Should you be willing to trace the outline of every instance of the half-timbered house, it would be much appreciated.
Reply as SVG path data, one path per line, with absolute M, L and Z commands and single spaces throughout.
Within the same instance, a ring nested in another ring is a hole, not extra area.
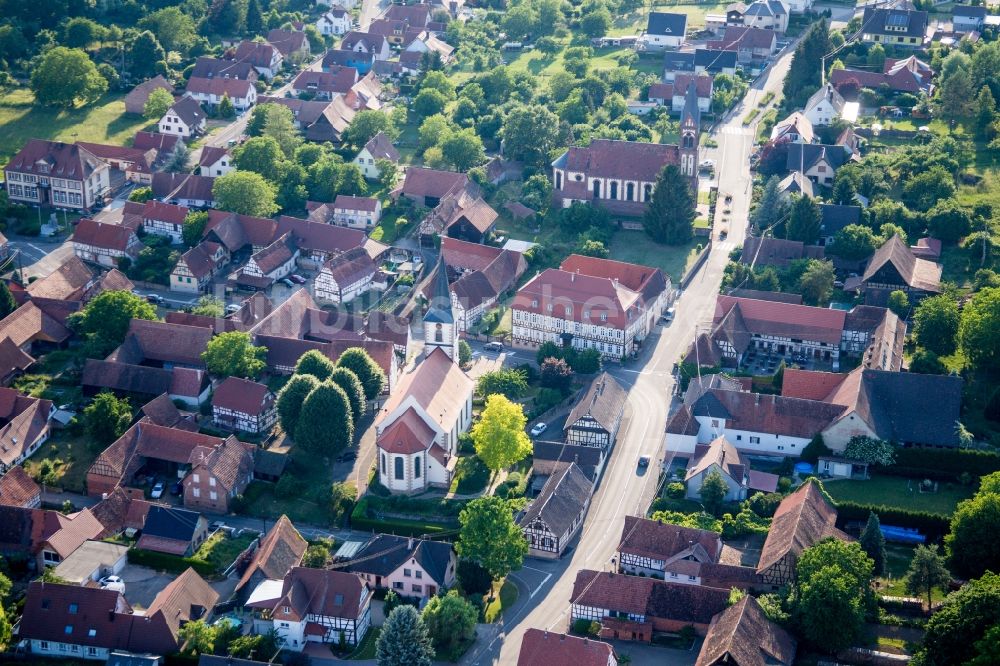
M 178 244 L 183 241 L 183 230 L 184 222 L 189 211 L 187 207 L 170 204 L 154 200 L 150 200 L 144 203 L 142 211 L 142 228 L 147 233 L 169 237 L 173 243 Z
M 289 274 L 294 270 L 299 254 L 299 250 L 290 233 L 285 233 L 266 247 L 252 255 L 250 259 L 236 275 L 235 280 L 237 286 L 254 290 L 261 290 L 270 287 L 273 283 Z
M 623 573 L 652 576 L 686 584 L 701 584 L 698 564 L 718 562 L 722 549 L 721 535 L 715 532 L 665 523 L 634 516 L 626 516 L 618 549 L 618 570 Z
M 457 558 L 450 543 L 383 534 L 376 534 L 359 550 L 351 557 L 357 563 L 348 565 L 346 570 L 357 573 L 376 589 L 392 589 L 398 596 L 422 599 L 429 599 L 454 585 L 457 571 Z
M 627 397 L 626 393 L 619 383 L 605 371 L 592 381 L 586 392 L 574 406 L 566 420 L 564 427 L 566 442 L 586 446 L 598 447 L 606 451 L 614 444 L 620 425 Z
M 708 632 L 697 659 L 695 666 L 791 666 L 795 661 L 796 641 L 787 631 L 769 619 L 755 598 L 748 595 L 713 618 Z
M 114 268 L 124 258 L 134 259 L 143 245 L 133 229 L 117 224 L 106 224 L 87 218 L 81 218 L 77 224 L 72 241 L 74 253 L 83 260 Z
M 212 398 L 213 412 L 213 423 L 221 428 L 256 434 L 266 432 L 273 426 L 277 418 L 275 395 L 263 384 L 236 377 L 228 377 L 219 384 Z
M 518 522 L 528 543 L 529 555 L 546 559 L 559 558 L 581 528 L 588 508 L 593 490 L 593 484 L 575 463 L 570 463 L 549 477 L 539 495 L 529 506 Z
M 200 243 L 183 254 L 172 270 L 170 276 L 170 290 L 191 293 L 198 293 L 208 289 L 213 278 L 228 264 L 230 257 L 229 253 L 224 245 L 207 240 Z
M 911 300 L 918 300 L 941 292 L 941 284 L 942 266 L 930 260 L 917 257 L 898 235 L 894 235 L 877 250 L 868 265 L 861 279 L 861 285 L 866 293 L 866 299 L 871 302 L 871 292 L 879 292 L 890 293 L 898 289 L 908 294 Z
M 371 610 L 372 590 L 357 574 L 334 570 L 292 567 L 277 586 L 274 581 L 265 580 L 251 594 L 246 607 L 269 614 L 272 621 L 274 630 L 287 649 L 298 652 L 303 650 L 307 642 L 334 644 L 359 645 L 371 625 Z
M 798 558 L 804 550 L 828 537 L 849 540 L 848 536 L 836 527 L 837 511 L 825 497 L 818 483 L 809 479 L 796 491 L 782 500 L 775 513 L 756 568 L 764 583 L 776 590 L 794 581 Z
M 377 266 L 363 247 L 357 247 L 327 261 L 317 275 L 313 284 L 314 297 L 318 303 L 346 303 L 363 294 L 371 288 L 373 278 L 377 270 Z

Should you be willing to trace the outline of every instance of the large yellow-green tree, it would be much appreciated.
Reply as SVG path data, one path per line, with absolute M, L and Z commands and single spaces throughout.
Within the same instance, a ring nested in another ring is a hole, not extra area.
M 472 429 L 472 436 L 476 452 L 490 470 L 495 472 L 505 468 L 521 460 L 532 452 L 531 442 L 524 430 L 527 421 L 522 406 L 511 401 L 502 394 L 495 394 L 488 397 L 480 419 Z

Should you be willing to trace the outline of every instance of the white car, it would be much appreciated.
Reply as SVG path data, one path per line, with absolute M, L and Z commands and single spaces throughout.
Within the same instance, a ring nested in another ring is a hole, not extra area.
M 124 593 L 125 589 L 125 582 L 118 576 L 112 575 L 101 578 L 99 582 L 102 588 L 107 589 L 121 593 Z
M 715 167 L 715 160 L 707 159 L 702 161 L 699 165 L 699 169 L 705 171 L 712 171 Z
M 547 424 L 543 422 L 538 422 L 530 431 L 531 436 L 535 437 L 539 436 L 547 430 Z
M 158 481 L 153 487 L 150 494 L 151 498 L 156 499 L 161 498 L 164 492 L 164 483 Z

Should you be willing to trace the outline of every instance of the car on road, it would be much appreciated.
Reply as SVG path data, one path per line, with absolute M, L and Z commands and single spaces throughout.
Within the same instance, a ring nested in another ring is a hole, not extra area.
M 504 348 L 503 344 L 499 342 L 488 342 L 483 345 L 484 351 L 496 352 L 498 353 L 503 352 Z
M 149 294 L 145 296 L 146 302 L 158 305 L 162 305 L 164 302 L 164 298 L 156 294 Z
M 102 588 L 107 589 L 121 593 L 124 593 L 125 589 L 125 584 L 122 578 L 116 575 L 110 575 L 104 577 L 99 580 L 99 583 Z
M 645 468 L 649 466 L 650 460 L 649 456 L 644 456 L 639 457 L 638 464 L 638 468 Z
M 728 193 L 725 196 L 724 201 L 727 205 L 731 203 L 733 199 L 733 195 Z
M 349 450 L 344 452 L 336 458 L 336 462 L 348 462 L 353 461 L 357 459 L 358 455 L 356 450 Z
M 530 431 L 531 436 L 537 437 L 544 433 L 547 429 L 547 424 L 543 422 L 538 422 Z
M 699 169 L 703 171 L 710 171 L 714 170 L 715 166 L 715 161 L 711 159 L 704 159 L 699 165 Z
M 306 284 L 306 278 L 298 274 L 292 274 L 288 276 L 291 281 L 297 284 Z
M 154 499 L 158 499 L 162 497 L 165 487 L 163 482 L 157 482 L 153 487 L 149 496 Z
M 296 285 L 288 278 L 280 278 L 282 279 L 278 280 L 280 283 L 290 288 L 294 287 Z

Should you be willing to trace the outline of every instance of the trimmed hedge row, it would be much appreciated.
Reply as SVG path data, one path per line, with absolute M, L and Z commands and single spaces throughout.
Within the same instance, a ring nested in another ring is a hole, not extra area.
M 915 478 L 929 478 L 933 480 L 958 480 L 963 473 L 976 477 L 1000 471 L 1000 454 L 989 451 L 970 449 L 949 449 L 913 447 L 909 448 L 898 448 L 895 453 L 896 461 L 894 465 L 878 468 L 878 473 Z
M 922 533 L 926 535 L 929 541 L 937 541 L 950 531 L 950 518 L 944 515 L 921 511 L 914 511 L 881 505 L 864 504 L 850 501 L 841 501 L 836 503 L 838 514 L 838 524 L 843 525 L 849 522 L 863 522 L 867 520 L 869 513 L 874 512 L 882 524 L 918 529 Z
M 131 548 L 126 552 L 129 563 L 178 574 L 183 572 L 190 567 L 203 576 L 217 575 L 218 571 L 214 565 L 207 561 L 191 557 L 187 558 L 151 551 Z
M 402 536 L 411 536 L 418 537 L 425 534 L 435 534 L 452 530 L 457 527 L 457 523 L 425 522 L 413 521 L 395 518 L 380 519 L 369 515 L 368 498 L 366 497 L 358 501 L 351 515 L 351 528 L 355 530 L 365 530 Z

